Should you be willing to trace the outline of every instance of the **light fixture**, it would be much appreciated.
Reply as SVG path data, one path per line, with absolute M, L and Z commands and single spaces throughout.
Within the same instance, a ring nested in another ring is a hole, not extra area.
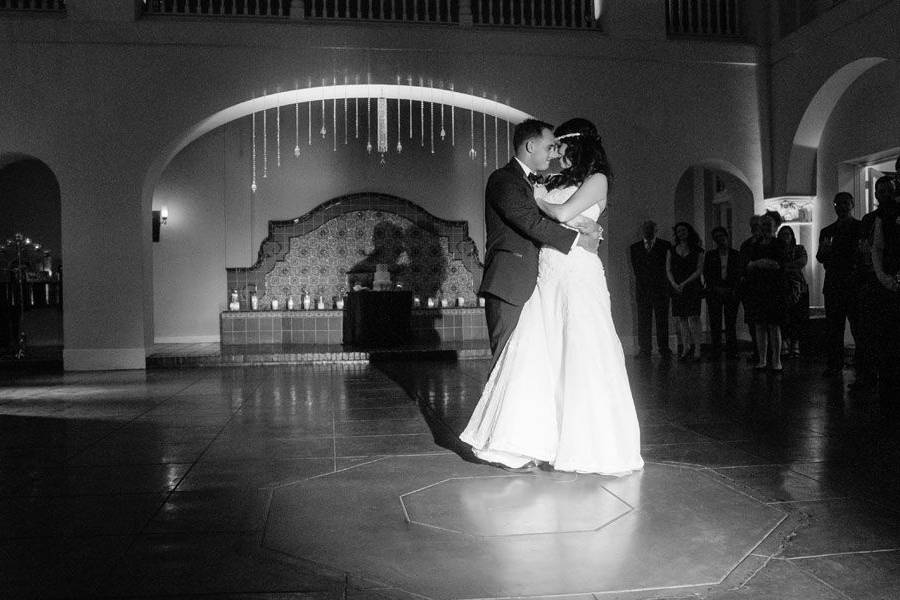
M 163 205 L 160 212 L 160 220 L 162 225 L 163 225 L 167 224 L 168 214 L 168 210 L 166 205 Z

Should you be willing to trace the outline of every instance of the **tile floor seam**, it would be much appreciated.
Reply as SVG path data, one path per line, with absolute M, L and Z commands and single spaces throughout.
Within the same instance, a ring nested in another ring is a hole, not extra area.
M 854 600 L 854 599 L 832 584 L 824 580 L 815 574 L 789 560 L 787 563 L 790 567 L 802 573 L 823 585 L 828 589 L 836 593 L 846 600 Z

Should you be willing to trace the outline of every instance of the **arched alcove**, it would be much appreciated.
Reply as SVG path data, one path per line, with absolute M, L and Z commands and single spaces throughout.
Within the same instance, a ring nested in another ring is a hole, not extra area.
M 3 327 L 0 333 L 0 351 L 10 348 L 21 350 L 19 336 L 20 332 L 25 332 L 26 357 L 30 354 L 28 347 L 56 348 L 62 345 L 62 317 L 60 275 L 62 264 L 61 239 L 61 205 L 60 188 L 55 174 L 43 161 L 31 156 L 11 153 L 0 155 L 0 239 L 0 318 Z
M 384 194 L 405 198 L 442 219 L 468 222 L 477 244 L 483 244 L 483 187 L 486 174 L 508 161 L 512 125 L 528 117 L 526 113 L 484 97 L 427 87 L 371 84 L 309 88 L 264 96 L 222 111 L 191 127 L 160 154 L 145 178 L 145 203 L 149 230 L 152 210 L 168 209 L 168 223 L 160 227 L 160 242 L 152 244 L 154 340 L 159 343 L 206 342 L 218 339 L 218 314 L 226 304 L 225 269 L 249 267 L 266 233 L 266 223 L 301 216 L 328 198 L 361 193 Z

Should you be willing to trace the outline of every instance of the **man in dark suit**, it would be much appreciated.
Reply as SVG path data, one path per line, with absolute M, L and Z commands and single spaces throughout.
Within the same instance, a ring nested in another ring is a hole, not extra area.
M 630 256 L 636 282 L 636 292 L 639 352 L 637 356 L 641 358 L 649 358 L 651 354 L 652 325 L 655 315 L 657 348 L 662 357 L 670 357 L 668 324 L 669 320 L 669 292 L 666 271 L 666 259 L 671 246 L 669 242 L 656 237 L 657 225 L 651 219 L 642 224 L 643 239 L 631 245 Z
M 862 234 L 860 221 L 853 217 L 854 200 L 852 195 L 846 192 L 840 192 L 835 195 L 833 204 L 837 220 L 821 230 L 816 258 L 825 267 L 825 278 L 823 286 L 826 321 L 826 347 L 827 365 L 823 376 L 830 377 L 841 374 L 844 364 L 844 343 L 845 323 L 849 321 L 851 332 L 856 340 L 857 318 L 856 291 L 858 286 L 857 279 L 857 258 Z
M 713 358 L 718 358 L 721 354 L 723 315 L 725 327 L 725 351 L 729 358 L 737 358 L 736 318 L 740 301 L 737 291 L 741 276 L 741 260 L 740 253 L 731 247 L 728 231 L 723 227 L 715 227 L 711 233 L 717 249 L 706 253 L 703 272 L 707 292 L 706 296 Z
M 600 234 L 598 223 L 581 225 L 578 232 L 543 216 L 534 200 L 534 183 L 539 177 L 538 172 L 549 168 L 550 160 L 556 157 L 556 142 L 550 124 L 529 118 L 515 127 L 513 138 L 515 156 L 507 165 L 493 172 L 489 178 L 485 193 L 486 246 L 484 273 L 479 292 L 485 299 L 485 313 L 493 358 L 495 363 L 517 324 L 523 306 L 535 289 L 538 271 L 538 257 L 540 246 L 547 245 L 567 254 L 576 244 L 592 252 L 597 252 Z

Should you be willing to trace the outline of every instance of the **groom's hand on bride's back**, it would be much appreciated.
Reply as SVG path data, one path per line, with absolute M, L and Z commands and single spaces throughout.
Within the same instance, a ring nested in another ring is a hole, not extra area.
M 602 234 L 602 227 L 596 222 L 584 216 L 578 216 L 573 219 L 565 223 L 567 225 L 575 229 L 580 233 L 588 236 L 600 238 Z
M 591 234 L 582 233 L 578 236 L 577 245 L 582 248 L 591 253 L 597 253 L 601 239 L 599 233 L 595 234 Z

